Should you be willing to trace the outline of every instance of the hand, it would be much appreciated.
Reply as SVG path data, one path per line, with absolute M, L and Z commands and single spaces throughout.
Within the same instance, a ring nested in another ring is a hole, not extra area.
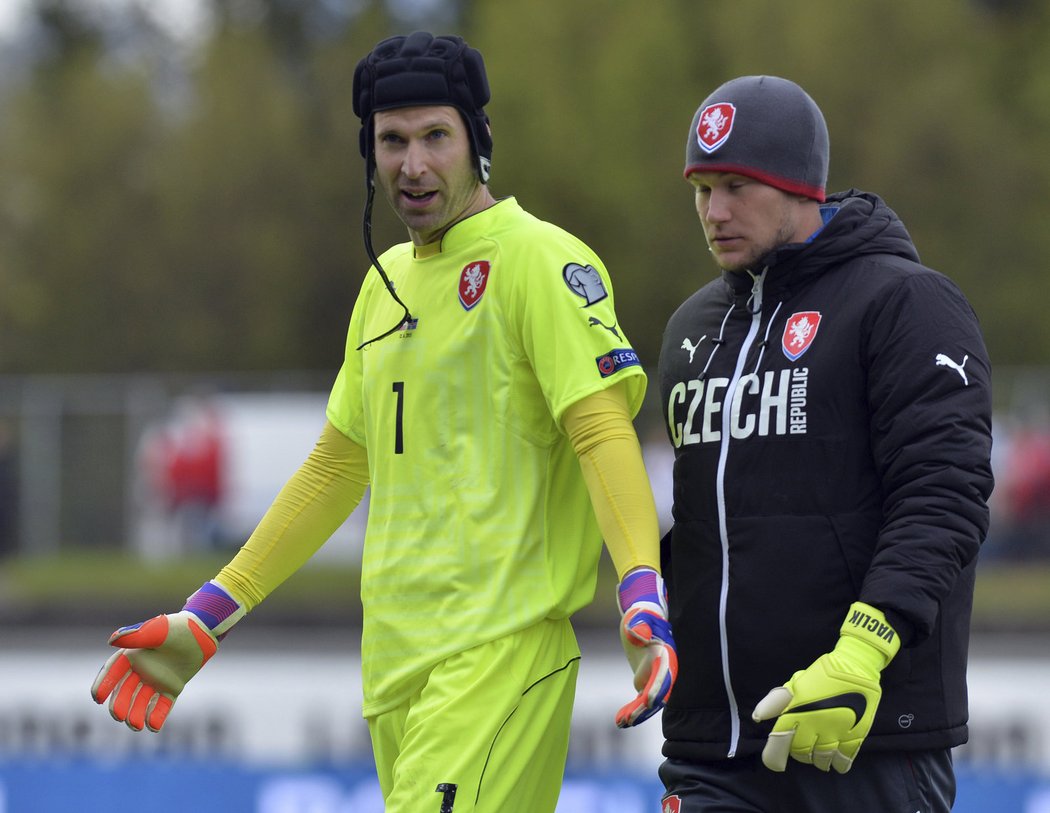
M 677 676 L 678 666 L 676 650 L 667 616 L 666 595 L 662 578 L 654 569 L 640 568 L 629 573 L 618 587 L 618 605 L 622 614 L 620 629 L 621 641 L 634 674 L 634 687 L 639 693 L 631 702 L 623 706 L 616 715 L 616 725 L 621 728 L 631 727 L 648 719 L 666 704 Z
M 757 705 L 752 716 L 756 722 L 777 718 L 762 754 L 763 763 L 772 771 L 785 771 L 788 756 L 826 772 L 833 768 L 842 775 L 848 771 L 870 729 L 881 697 L 880 674 L 900 649 L 899 637 L 879 610 L 861 602 L 854 602 L 840 630 L 840 638 L 833 651 L 822 656 L 806 669 L 795 673 L 787 683 L 770 691 Z
M 181 612 L 159 616 L 146 621 L 117 629 L 110 637 L 109 644 L 121 648 L 109 658 L 96 677 L 91 689 L 92 698 L 100 704 L 109 699 L 110 716 L 137 731 L 147 728 L 155 733 L 161 729 L 176 699 L 186 684 L 217 651 L 218 642 L 245 613 L 245 609 L 217 583 L 212 580 L 191 596 Z

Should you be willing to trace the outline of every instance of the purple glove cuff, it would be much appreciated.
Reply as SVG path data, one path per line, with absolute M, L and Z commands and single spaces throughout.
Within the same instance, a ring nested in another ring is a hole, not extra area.
M 240 610 L 240 604 L 222 588 L 213 581 L 209 581 L 188 598 L 183 610 L 192 612 L 214 632 L 224 622 Z
M 660 576 L 657 572 L 649 568 L 641 568 L 628 574 L 620 584 L 618 590 L 618 601 L 621 615 L 633 604 L 640 602 L 650 602 L 662 607 L 662 588 Z

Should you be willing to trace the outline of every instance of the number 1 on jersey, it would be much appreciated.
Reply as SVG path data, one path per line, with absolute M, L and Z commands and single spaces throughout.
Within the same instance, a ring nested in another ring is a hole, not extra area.
M 399 381 L 393 383 L 392 390 L 396 394 L 397 398 L 395 420 L 395 435 L 394 450 L 395 454 L 403 454 L 404 450 L 403 425 L 404 395 L 404 382 Z

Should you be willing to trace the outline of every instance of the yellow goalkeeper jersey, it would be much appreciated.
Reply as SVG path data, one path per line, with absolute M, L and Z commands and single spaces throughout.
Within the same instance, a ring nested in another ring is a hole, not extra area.
M 444 236 L 439 251 L 425 253 L 408 242 L 388 250 L 379 260 L 413 317 L 395 333 L 358 351 L 357 346 L 391 328 L 404 315 L 373 268 L 365 279 L 350 321 L 345 360 L 330 394 L 327 415 L 332 424 L 368 450 L 371 491 L 362 567 L 364 715 L 370 717 L 397 704 L 421 686 L 430 667 L 448 656 L 550 618 L 566 617 L 593 599 L 601 539 L 578 461 L 561 426 L 562 412 L 577 400 L 625 380 L 632 415 L 639 409 L 647 382 L 639 360 L 617 321 L 609 275 L 599 258 L 576 237 L 525 212 L 511 197 L 453 226 Z

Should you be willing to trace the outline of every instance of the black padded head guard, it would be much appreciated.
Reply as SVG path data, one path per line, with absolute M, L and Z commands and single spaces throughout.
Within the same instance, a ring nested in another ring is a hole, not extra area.
M 483 60 L 479 51 L 470 47 L 458 36 L 436 36 L 420 30 L 407 36 L 396 36 L 381 41 L 356 67 L 353 82 L 353 110 L 362 122 L 360 137 L 361 152 L 370 166 L 373 153 L 373 114 L 377 111 L 421 105 L 450 105 L 459 110 L 469 128 L 481 182 L 486 183 L 489 177 L 492 151 L 492 140 L 483 106 L 491 99 Z

